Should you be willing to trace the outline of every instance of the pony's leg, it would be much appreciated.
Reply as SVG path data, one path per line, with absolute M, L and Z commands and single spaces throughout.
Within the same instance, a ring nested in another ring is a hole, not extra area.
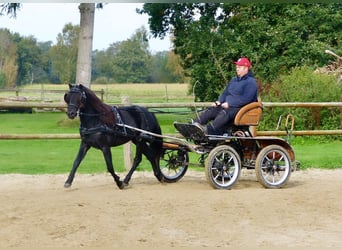
M 142 160 L 142 149 L 140 144 L 136 144 L 136 153 L 133 162 L 132 166 L 128 173 L 124 179 L 124 184 L 127 186 L 133 174 L 137 167 L 140 163 Z
M 164 177 L 161 172 L 159 163 L 160 159 L 160 156 L 155 156 L 151 157 L 152 158 L 147 157 L 151 163 L 154 173 L 155 177 L 159 180 L 157 181 L 164 182 Z
M 142 159 L 142 154 L 144 154 L 150 162 L 152 166 L 154 173 L 155 177 L 161 182 L 163 182 L 163 176 L 159 167 L 159 164 L 160 156 L 156 155 L 156 154 L 153 149 L 148 146 L 143 142 L 144 143 L 136 144 L 136 153 L 133 164 L 129 172 L 126 176 L 124 180 L 124 184 L 128 185 L 132 175 L 140 163 Z
M 114 179 L 117 185 L 120 189 L 123 189 L 124 187 L 123 183 L 124 182 L 120 181 L 120 177 L 117 175 L 115 173 L 112 161 L 112 156 L 111 152 L 110 147 L 103 147 L 102 150 L 103 154 L 106 164 L 108 172 L 110 172 Z
M 90 146 L 83 142 L 81 142 L 79 150 L 75 160 L 74 161 L 72 168 L 68 177 L 64 185 L 65 188 L 69 188 L 72 184 L 75 174 L 81 162 L 84 158 L 86 154 L 90 147 Z
M 143 153 L 150 162 L 152 166 L 153 171 L 155 176 L 158 180 L 158 181 L 162 182 L 164 181 L 164 177 L 161 172 L 159 163 L 160 159 L 160 155 L 161 154 L 157 153 L 157 150 L 148 146 L 144 147 Z

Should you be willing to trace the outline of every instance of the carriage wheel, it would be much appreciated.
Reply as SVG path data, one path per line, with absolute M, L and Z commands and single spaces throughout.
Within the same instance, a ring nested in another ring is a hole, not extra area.
M 176 182 L 182 178 L 186 172 L 188 168 L 189 163 L 189 159 L 188 152 L 184 150 L 166 149 L 165 149 L 162 157 L 160 161 L 160 169 L 164 177 L 164 181 L 168 183 L 171 183 Z
M 289 155 L 287 151 L 283 147 L 276 145 L 269 145 L 261 150 L 258 155 L 256 159 L 255 167 L 256 175 L 258 180 L 264 187 L 269 188 L 279 188 L 283 186 L 287 182 L 290 177 L 291 173 L 291 164 Z
M 237 181 L 239 177 L 241 170 L 241 161 L 239 155 L 233 147 L 226 145 L 221 145 L 211 150 L 209 154 L 205 165 L 206 177 L 209 183 L 213 188 L 222 189 L 230 189 Z

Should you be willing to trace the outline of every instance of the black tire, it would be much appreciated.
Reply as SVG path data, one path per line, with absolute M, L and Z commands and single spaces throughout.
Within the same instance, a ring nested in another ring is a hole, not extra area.
M 282 147 L 278 145 L 269 145 L 262 149 L 257 156 L 255 166 L 256 176 L 258 180 L 264 187 L 273 189 L 283 187 L 289 179 L 291 174 L 291 163 L 289 155 L 287 151 Z
M 164 177 L 164 181 L 168 183 L 172 183 L 176 182 L 182 178 L 185 174 L 188 168 L 189 162 L 189 157 L 188 152 L 184 150 L 170 149 L 164 149 L 164 151 L 163 155 L 160 160 L 160 169 L 163 176 Z
M 240 175 L 241 169 L 241 160 L 239 155 L 233 147 L 226 145 L 220 145 L 211 150 L 208 156 L 206 161 L 205 168 L 206 176 L 207 180 L 212 187 L 218 189 L 231 189 L 236 183 Z

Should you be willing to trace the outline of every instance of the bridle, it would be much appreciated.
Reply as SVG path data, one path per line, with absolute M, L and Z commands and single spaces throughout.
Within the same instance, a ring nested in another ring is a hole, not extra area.
M 81 99 L 79 104 L 69 103 L 68 102 L 68 106 L 75 107 L 76 111 L 78 111 L 80 107 L 81 103 L 85 103 L 87 97 L 86 96 L 85 92 L 80 90 L 78 87 L 75 86 L 70 89 L 69 93 L 77 93 L 81 94 Z

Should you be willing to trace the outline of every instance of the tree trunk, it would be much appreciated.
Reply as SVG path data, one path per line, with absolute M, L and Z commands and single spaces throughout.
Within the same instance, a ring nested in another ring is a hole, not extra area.
M 93 32 L 94 22 L 95 14 L 94 16 L 95 8 L 95 3 L 82 3 L 79 5 L 80 15 L 80 30 L 78 48 L 77 66 L 76 73 L 76 84 L 82 84 L 90 88 L 91 80 L 91 74 L 92 54 Z

